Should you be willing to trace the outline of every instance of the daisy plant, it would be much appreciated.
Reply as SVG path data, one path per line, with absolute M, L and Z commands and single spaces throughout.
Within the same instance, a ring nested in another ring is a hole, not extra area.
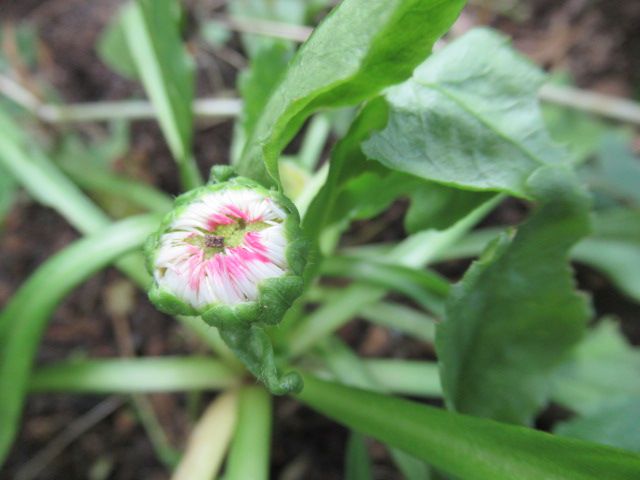
M 312 18 L 324 18 L 299 48 L 291 39 L 250 34 L 239 35 L 249 65 L 237 80 L 243 106 L 236 123 L 229 158 L 197 158 L 193 152 L 194 60 L 183 44 L 179 2 L 172 0 L 133 0 L 121 7 L 99 46 L 119 71 L 142 83 L 171 152 L 184 192 L 174 199 L 152 187 L 105 171 L 56 158 L 55 137 L 42 148 L 31 141 L 25 111 L 0 109 L 0 168 L 35 200 L 55 210 L 84 236 L 41 264 L 8 301 L 0 314 L 0 462 L 6 459 L 17 435 L 27 395 L 48 392 L 133 394 L 130 400 L 162 461 L 177 479 L 263 480 L 269 477 L 273 395 L 287 395 L 349 428 L 345 479 L 374 479 L 367 447 L 373 439 L 384 445 L 395 468 L 407 479 L 454 478 L 465 480 L 628 480 L 640 477 L 639 435 L 623 427 L 637 421 L 640 359 L 611 319 L 595 320 L 588 296 L 577 290 L 569 262 L 572 258 L 598 271 L 634 301 L 640 301 L 637 271 L 637 208 L 608 195 L 608 202 L 592 202 L 585 176 L 570 149 L 558 145 L 547 130 L 536 94 L 546 75 L 512 48 L 507 38 L 489 29 L 475 29 L 456 39 L 445 35 L 464 7 L 464 0 L 344 0 L 340 2 L 229 1 L 229 13 L 269 26 L 275 21 L 303 25 Z M 147 293 L 152 304 L 191 331 L 206 356 L 111 359 L 77 358 L 36 366 L 38 344 L 57 304 L 84 280 L 111 263 Z M 143 397 L 147 393 L 224 390 L 201 415 L 186 446 L 170 445 Z M 421 346 L 421 358 L 361 357 L 353 340 L 339 331 L 354 318 Z M 150 213 L 115 221 L 92 199 L 115 199 Z M 545 432 L 533 428 L 536 418 L 553 401 L 571 415 Z M 454 259 L 461 272 L 446 277 L 431 267 Z M 505 201 L 520 213 L 507 224 L 501 219 Z M 207 183 L 202 182 L 204 161 L 216 164 Z

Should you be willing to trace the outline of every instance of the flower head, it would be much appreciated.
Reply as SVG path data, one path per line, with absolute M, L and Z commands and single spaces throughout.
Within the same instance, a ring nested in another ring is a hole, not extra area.
M 280 321 L 275 316 L 282 314 L 299 293 L 302 283 L 300 275 L 303 264 L 297 213 L 294 206 L 280 194 L 268 190 L 245 178 L 235 178 L 226 182 L 205 186 L 179 197 L 175 208 L 165 219 L 159 231 L 150 238 L 147 249 L 150 270 L 154 278 L 154 286 L 149 296 L 161 310 L 176 314 L 198 314 L 214 325 L 240 321 L 270 323 Z

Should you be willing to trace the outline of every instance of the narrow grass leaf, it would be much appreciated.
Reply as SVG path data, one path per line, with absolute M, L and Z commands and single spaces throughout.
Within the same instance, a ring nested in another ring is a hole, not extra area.
M 458 414 L 418 403 L 321 380 L 305 374 L 305 388 L 297 397 L 304 403 L 348 427 L 407 452 L 460 480 L 603 480 L 628 480 L 640 477 L 640 456 L 629 452 L 582 441 L 555 436 L 523 427 L 508 425 L 490 420 Z
M 108 227 L 96 234 L 80 240 L 60 252 L 48 260 L 25 282 L 0 314 L 0 425 L 0 463 L 5 458 L 17 431 L 32 366 L 43 331 L 53 311 L 66 294 L 95 272 L 129 251 L 141 247 L 147 236 L 156 228 L 160 218 L 156 216 L 131 217 Z

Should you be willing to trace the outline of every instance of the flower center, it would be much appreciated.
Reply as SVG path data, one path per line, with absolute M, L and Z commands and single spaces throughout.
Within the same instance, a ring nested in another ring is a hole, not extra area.
M 249 222 L 241 218 L 234 218 L 234 222 L 227 224 L 217 225 L 213 230 L 198 228 L 202 235 L 194 235 L 185 241 L 200 248 L 204 251 L 205 258 L 209 258 L 219 253 L 223 252 L 228 248 L 234 248 L 242 245 L 245 235 L 250 232 L 257 232 L 267 228 L 269 224 L 261 221 Z
M 204 242 L 205 247 L 208 248 L 223 248 L 225 244 L 224 237 L 216 235 L 205 235 Z

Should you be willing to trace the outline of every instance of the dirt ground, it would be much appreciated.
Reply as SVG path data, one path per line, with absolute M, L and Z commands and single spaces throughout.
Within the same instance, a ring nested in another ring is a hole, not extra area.
M 462 25 L 488 24 L 499 28 L 514 38 L 516 46 L 547 69 L 569 69 L 579 86 L 609 93 L 632 96 L 640 85 L 640 3 L 602 0 L 526 1 L 511 9 L 515 1 L 476 1 L 465 13 Z M 73 293 L 57 310 L 39 352 L 39 362 L 46 363 L 63 359 L 76 352 L 92 357 L 110 357 L 120 355 L 117 332 L 129 326 L 136 355 L 188 354 L 201 347 L 171 319 L 160 313 L 114 269 L 101 272 Z M 73 102 L 123 99 L 142 94 L 141 87 L 112 73 L 99 59 L 93 47 L 98 35 L 121 1 L 117 0 L 5 0 L 0 3 L 0 20 L 4 25 L 14 22 L 30 22 L 39 30 L 42 68 L 32 73 L 52 84 L 66 101 Z M 158 462 L 148 439 L 127 403 L 123 403 L 53 458 L 39 479 L 167 479 L 166 469 Z M 288 399 L 277 399 L 271 474 L 278 479 L 332 480 L 342 478 L 346 430 Z M 79 236 L 77 232 L 52 210 L 39 206 L 23 194 L 9 215 L 0 237 L 0 307 L 4 304 L 38 264 Z M 60 433 L 82 415 L 114 399 L 85 395 L 48 395 L 31 395 L 26 410 L 22 431 L 1 478 L 11 479 Z M 154 122 L 138 122 L 132 128 L 132 151 L 116 163 L 121 171 L 156 185 L 172 194 L 179 193 L 174 164 Z M 364 355 L 433 358 L 433 353 L 425 346 L 356 321 L 340 333 Z M 597 311 L 617 314 L 624 322 L 625 331 L 633 342 L 640 345 L 639 308 L 612 289 L 597 273 L 581 267 L 577 270 L 580 287 L 592 293 Z M 150 400 L 173 446 L 182 447 L 193 418 L 193 399 L 183 395 L 151 395 Z M 198 127 L 195 143 L 196 155 L 203 174 L 214 164 L 226 162 L 232 127 L 231 121 Z M 216 86 L 206 80 L 209 65 L 200 64 L 198 95 L 215 95 L 221 90 L 234 90 L 237 71 L 228 59 L 209 55 L 219 74 Z M 384 449 L 372 445 L 377 479 L 399 478 L 392 470 Z M 388 222 L 387 235 L 402 236 L 400 217 L 404 206 L 398 205 L 378 221 Z M 110 295 L 124 295 L 128 306 L 124 315 L 114 315 L 108 308 Z M 521 215 L 518 204 L 507 204 L 495 221 L 509 223 Z M 460 277 L 467 263 L 459 262 L 441 266 L 441 271 L 452 278 Z M 539 424 L 545 428 L 564 413 L 553 408 L 541 416 Z M 349 235 L 358 237 L 367 222 L 356 225 Z M 213 7 L 224 2 L 204 0 L 200 3 Z M 229 48 L 239 47 L 236 37 Z

